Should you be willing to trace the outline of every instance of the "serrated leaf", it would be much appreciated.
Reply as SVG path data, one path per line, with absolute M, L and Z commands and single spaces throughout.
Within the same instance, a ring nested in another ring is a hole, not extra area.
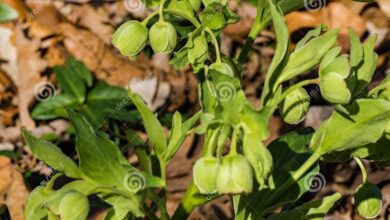
M 299 220 L 322 220 L 329 211 L 336 203 L 341 197 L 342 196 L 338 193 L 333 194 L 333 195 L 325 197 L 321 199 L 309 202 L 302 205 L 294 209 L 285 211 L 281 213 L 273 215 L 266 219 L 271 220 L 292 220 L 290 219 Z
M 138 95 L 131 91 L 129 91 L 129 95 L 134 104 L 137 108 L 143 120 L 145 129 L 148 135 L 148 140 L 150 143 L 152 148 L 160 159 L 163 157 L 166 151 L 167 146 L 167 142 L 162 126 L 157 118 L 153 113 L 146 105 L 144 102 Z
M 41 160 L 50 166 L 57 170 L 63 171 L 67 176 L 74 178 L 79 178 L 83 175 L 80 170 L 76 164 L 68 157 L 64 154 L 62 152 L 58 147 L 51 143 L 46 141 L 41 140 L 33 136 L 27 129 L 23 128 L 22 130 L 24 139 L 34 155 Z
M 386 123 L 390 120 L 390 102 L 382 99 L 360 99 L 355 102 L 346 108 L 350 113 L 349 115 L 344 115 L 336 111 L 332 115 L 328 120 L 324 122 L 316 132 L 311 143 L 311 147 L 313 150 L 322 152 L 323 154 L 334 151 L 339 151 L 360 146 L 378 141 L 384 131 Z

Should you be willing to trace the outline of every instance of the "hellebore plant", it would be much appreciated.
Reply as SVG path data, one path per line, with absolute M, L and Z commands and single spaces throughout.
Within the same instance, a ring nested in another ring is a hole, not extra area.
M 96 195 L 110 205 L 105 219 L 125 219 L 143 217 L 150 219 L 186 219 L 195 207 L 226 194 L 233 197 L 235 219 L 322 219 L 342 196 L 338 193 L 277 213 L 277 208 L 292 204 L 310 189 L 310 185 L 319 170 L 319 160 L 343 162 L 354 158 L 362 170 L 363 182 L 356 190 L 354 202 L 358 213 L 365 218 L 375 218 L 381 210 L 381 197 L 379 189 L 368 181 L 362 159 L 378 162 L 390 161 L 390 155 L 388 150 L 390 131 L 390 77 L 369 92 L 366 88 L 374 73 L 378 56 L 374 51 L 376 36 L 371 36 L 363 43 L 351 29 L 351 56 L 341 54 L 341 48 L 336 45 L 338 29 L 328 30 L 326 26 L 320 26 L 310 31 L 298 43 L 293 51 L 288 51 L 289 37 L 283 14 L 302 7 L 305 1 L 283 0 L 276 3 L 272 0 L 259 0 L 256 20 L 240 54 L 236 59 L 220 54 L 220 34 L 227 25 L 238 21 L 238 17 L 229 8 L 226 1 L 204 0 L 152 0 L 146 2 L 149 7 L 160 5 L 159 9 L 151 14 L 143 21 L 128 21 L 119 27 L 113 36 L 113 43 L 123 55 L 134 57 L 150 46 L 155 53 L 172 54 L 171 62 L 177 69 L 190 64 L 199 81 L 200 111 L 185 121 L 179 112 L 174 113 L 170 134 L 165 135 L 162 125 L 137 94 L 129 90 L 129 97 L 141 115 L 148 138 L 148 145 L 139 144 L 135 149 L 139 166 L 131 166 L 117 146 L 101 131 L 94 130 L 90 124 L 81 114 L 68 109 L 68 117 L 74 127 L 76 135 L 77 163 L 66 156 L 54 145 L 31 135 L 27 130 L 23 130 L 24 138 L 35 156 L 60 172 L 45 185 L 34 190 L 28 200 L 25 213 L 27 219 L 86 219 L 89 211 L 87 196 Z M 193 167 L 193 179 L 181 203 L 173 215 L 169 216 L 166 207 L 166 167 L 182 144 L 186 136 L 194 132 L 205 137 L 202 154 Z M 247 57 L 254 39 L 272 20 L 276 35 L 276 45 L 275 54 L 267 72 L 261 98 L 261 107 L 255 108 L 246 98 L 240 82 L 244 73 L 241 65 Z M 309 127 L 285 135 L 265 146 L 263 141 L 269 137 L 268 122 L 277 109 L 286 123 L 297 124 L 303 121 L 310 105 L 310 97 L 303 87 L 310 84 L 318 85 L 323 98 L 333 106 L 336 111 L 315 131 Z M 59 189 L 53 189 L 53 183 L 60 174 L 75 179 Z M 298 81 L 298 77 L 318 67 L 320 71 L 317 78 Z

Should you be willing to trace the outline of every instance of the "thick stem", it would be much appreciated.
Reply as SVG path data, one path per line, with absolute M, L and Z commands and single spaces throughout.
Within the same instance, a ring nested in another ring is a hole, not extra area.
M 265 5 L 265 1 L 263 0 L 258 0 L 258 4 L 256 17 L 254 21 L 254 23 L 247 38 L 241 51 L 238 57 L 238 60 L 241 64 L 245 61 L 248 56 L 251 49 L 252 49 L 252 45 L 255 39 L 259 34 L 265 27 L 267 23 L 262 22 L 264 11 Z

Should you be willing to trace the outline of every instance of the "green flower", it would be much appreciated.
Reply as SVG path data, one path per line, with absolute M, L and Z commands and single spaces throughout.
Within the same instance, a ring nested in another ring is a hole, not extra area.
M 329 72 L 320 78 L 320 89 L 321 93 L 325 100 L 329 101 L 330 103 L 337 104 L 347 104 L 351 98 L 351 94 L 348 88 L 347 84 L 342 76 L 335 72 Z
M 297 124 L 304 120 L 304 119 L 309 108 L 310 102 L 310 97 L 306 91 L 306 90 L 302 88 L 298 88 L 288 94 L 284 100 L 280 103 L 279 107 L 279 111 L 284 121 L 290 124 Z
M 221 11 L 221 9 L 217 10 L 222 7 L 218 6 L 220 7 L 211 7 L 211 4 L 210 7 L 208 7 L 200 13 L 199 18 L 204 25 L 209 28 L 213 30 L 217 30 L 221 28 L 225 25 L 225 19 L 224 15 Z
M 141 52 L 145 46 L 148 38 L 148 29 L 144 25 L 137 21 L 133 20 L 126 22 L 119 27 L 113 35 L 112 40 L 113 45 L 118 48 L 120 52 L 124 55 L 132 57 L 135 56 Z
M 158 21 L 151 27 L 149 33 L 150 43 L 153 50 L 157 53 L 164 53 L 162 54 L 170 53 L 173 51 L 176 46 L 177 42 L 177 33 L 174 27 L 171 23 L 163 21 Z
M 384 132 L 385 137 L 389 140 L 390 140 L 390 120 L 387 124 L 387 125 Z
M 364 183 L 358 187 L 355 194 L 355 206 L 357 211 L 359 215 L 367 219 L 372 219 L 378 216 L 381 210 L 382 204 L 382 198 L 381 193 L 379 189 L 376 185 L 369 183 Z
M 217 158 L 213 157 L 205 157 L 196 161 L 196 162 L 193 169 L 193 176 L 194 182 L 201 194 L 214 194 L 218 192 L 217 189 L 217 175 L 219 171 L 220 164 Z
M 218 191 L 223 194 L 235 194 L 248 193 L 252 192 L 253 184 L 253 173 L 252 168 L 248 160 L 244 156 L 240 155 L 229 155 L 224 157 L 220 168 L 218 173 L 217 184 Z

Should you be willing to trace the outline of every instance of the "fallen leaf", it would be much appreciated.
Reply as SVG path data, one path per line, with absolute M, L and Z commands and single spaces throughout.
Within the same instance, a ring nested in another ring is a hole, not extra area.
M 116 54 L 97 37 L 89 31 L 77 29 L 71 24 L 64 23 L 60 25 L 60 31 L 64 37 L 64 44 L 67 50 L 77 59 L 83 62 L 90 70 L 94 72 L 96 76 L 99 80 L 103 80 L 112 85 L 126 87 L 133 78 L 142 78 L 146 73 L 140 69 L 127 59 L 122 56 Z
M 22 125 L 29 129 L 35 128 L 35 122 L 31 118 L 29 112 L 29 107 L 34 98 L 34 94 L 36 90 L 36 86 L 40 84 L 46 80 L 41 78 L 40 74 L 47 66 L 47 62 L 41 58 L 38 52 L 40 41 L 36 39 L 28 40 L 24 35 L 23 31 L 20 26 L 17 26 L 15 30 L 15 42 L 18 49 L 17 57 L 18 65 L 18 80 L 17 84 L 18 90 L 20 120 Z

